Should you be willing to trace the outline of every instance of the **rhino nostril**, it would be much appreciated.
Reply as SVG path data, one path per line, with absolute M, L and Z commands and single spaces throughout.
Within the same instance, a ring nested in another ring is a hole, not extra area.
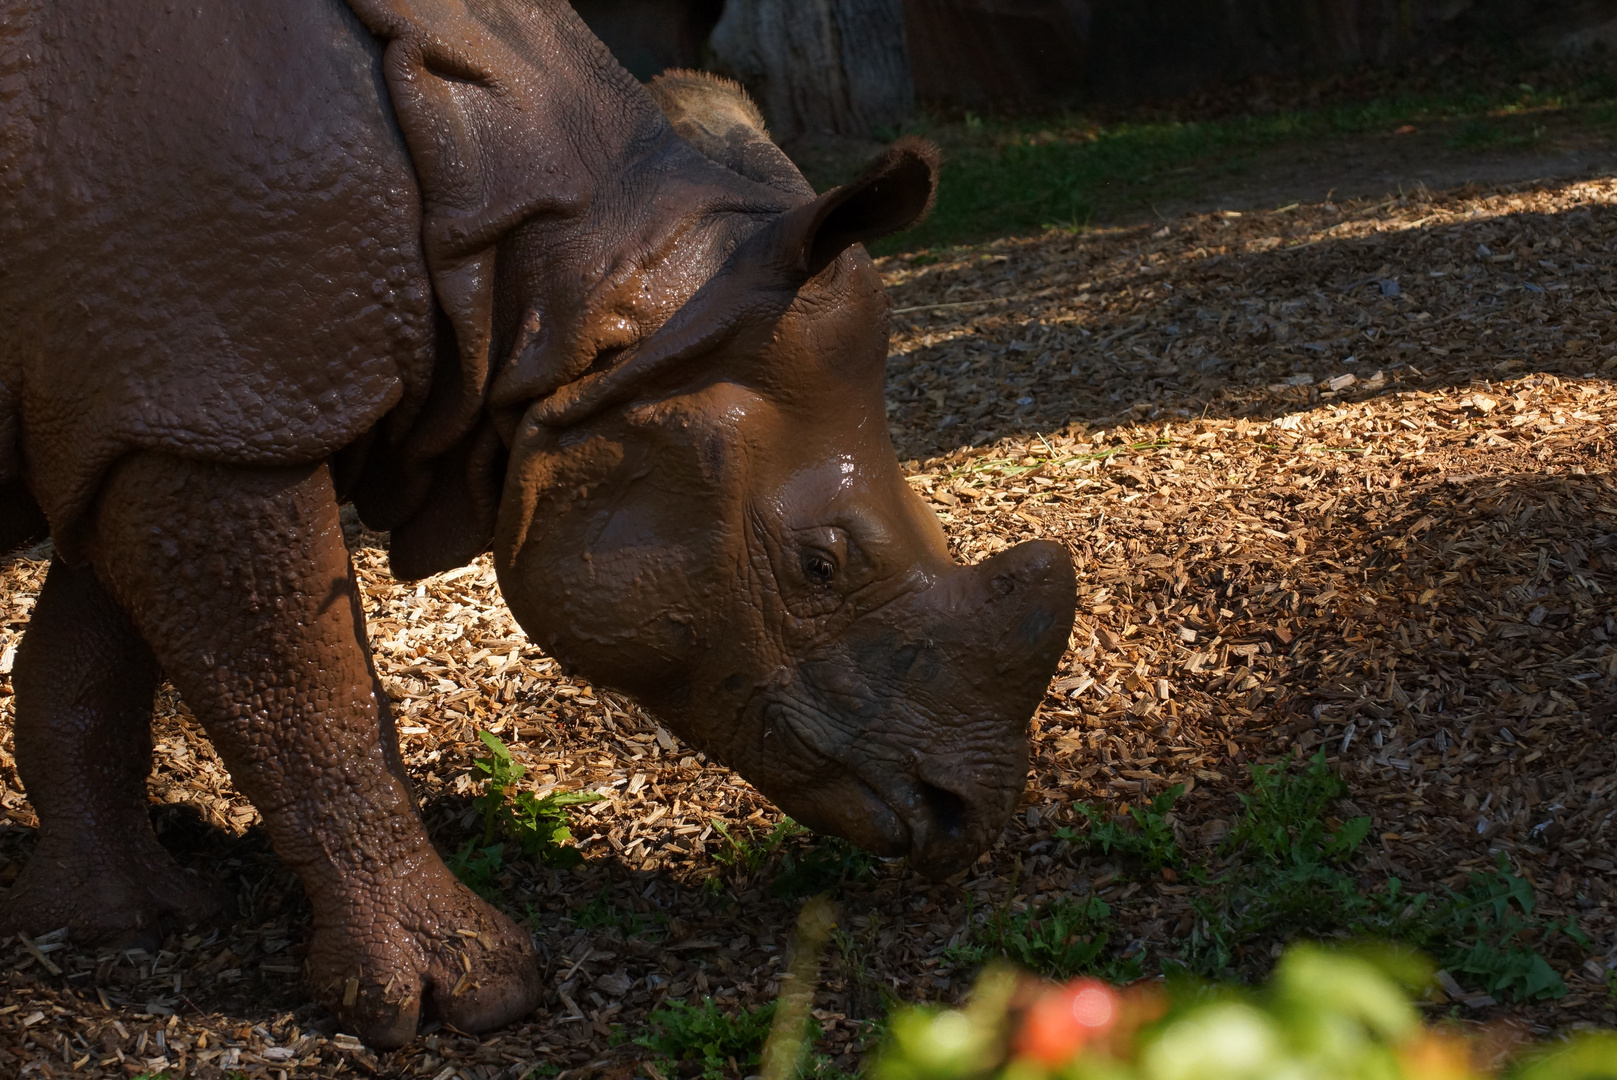
M 965 833 L 968 817 L 966 801 L 956 793 L 934 786 L 923 781 L 920 785 L 922 797 L 926 804 L 932 821 L 936 826 L 940 837 L 952 841 L 961 839 Z
M 1001 596 L 1008 596 L 1014 591 L 1016 586 L 1013 578 L 1008 575 L 997 575 L 991 579 L 990 584 L 994 591 Z

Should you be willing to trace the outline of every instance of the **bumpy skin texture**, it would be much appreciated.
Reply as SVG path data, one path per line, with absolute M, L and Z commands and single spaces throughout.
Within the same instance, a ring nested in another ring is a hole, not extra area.
M 527 933 L 481 901 L 447 871 L 423 832 L 401 762 L 387 700 L 371 664 L 360 603 L 326 467 L 246 470 L 147 454 L 121 461 L 107 481 L 89 544 L 93 566 L 154 650 L 165 672 L 204 724 L 236 781 L 263 815 L 275 852 L 299 874 L 316 916 L 306 973 L 314 993 L 335 1004 L 340 1017 L 381 1045 L 396 1045 L 412 1037 L 427 993 L 440 1016 L 467 1031 L 512 1021 L 533 1007 L 539 990 L 537 965 Z M 193 512 L 199 505 L 211 509 L 204 521 Z
M 391 535 L 394 572 L 413 577 L 456 566 L 493 545 L 505 595 L 527 632 L 594 680 L 635 694 L 686 738 L 727 760 L 799 819 L 941 875 L 967 865 L 1003 827 L 1026 777 L 1026 726 L 1066 643 L 1073 611 L 1073 567 L 1058 544 L 1025 543 L 973 568 L 952 563 L 937 522 L 904 481 L 886 431 L 882 388 L 889 304 L 861 242 L 908 225 L 931 204 L 936 150 L 901 139 L 852 183 L 815 197 L 732 85 L 687 73 L 649 93 L 618 68 L 563 0 L 272 0 L 249 4 L 0 0 L 0 545 L 38 535 L 42 510 L 59 552 L 17 665 L 19 766 L 41 818 L 40 854 L 0 905 L 0 931 L 70 928 L 82 939 L 129 939 L 214 913 L 217 900 L 188 885 L 150 834 L 143 801 L 151 691 L 160 668 L 200 719 L 312 900 L 309 989 L 373 1046 L 402 1044 L 428 1011 L 473 1032 L 514 1019 L 538 1002 L 537 970 L 527 935 L 456 882 L 428 842 L 405 779 L 336 517 L 343 497 Z
M 160 670 L 144 640 L 89 568 L 76 568 L 54 559 L 14 667 L 17 721 L 14 734 L 18 770 L 42 821 L 35 853 L 0 910 L 0 934 L 49 926 L 71 926 L 86 936 L 156 947 L 165 921 L 196 922 L 221 914 L 224 902 L 179 867 L 157 840 L 149 824 L 146 780 L 152 764 L 150 712 Z
M 0 407 L 20 425 L 29 485 L 59 535 L 80 517 L 107 466 L 134 449 L 246 464 L 320 461 L 353 442 L 391 410 L 418 408 L 430 382 L 434 357 L 432 298 L 421 242 L 421 198 L 405 144 L 391 118 L 375 44 L 346 6 L 327 0 L 242 4 L 105 4 L 82 0 L 0 0 L 1 47 L 23 94 L 4 105 L 0 188 Z

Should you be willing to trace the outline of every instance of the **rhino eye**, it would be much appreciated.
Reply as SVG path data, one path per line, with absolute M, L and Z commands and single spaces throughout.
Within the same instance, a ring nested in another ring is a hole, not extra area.
M 823 586 L 830 584 L 836 573 L 836 564 L 829 554 L 818 550 L 811 550 L 803 554 L 802 566 L 805 577 L 812 583 Z

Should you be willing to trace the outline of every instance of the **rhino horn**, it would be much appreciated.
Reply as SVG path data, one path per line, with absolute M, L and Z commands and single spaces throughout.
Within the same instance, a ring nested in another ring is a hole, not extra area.
M 677 135 L 710 160 L 758 183 L 792 195 L 813 199 L 815 192 L 783 151 L 771 140 L 760 111 L 739 83 L 708 72 L 674 69 L 658 74 L 646 87 L 669 121 Z

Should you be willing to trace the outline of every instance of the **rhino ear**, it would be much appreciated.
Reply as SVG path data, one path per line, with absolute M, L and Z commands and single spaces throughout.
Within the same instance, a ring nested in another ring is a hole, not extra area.
M 935 144 L 915 137 L 903 137 L 872 161 L 858 178 L 782 215 L 780 233 L 783 259 L 809 277 L 815 276 L 851 245 L 872 241 L 920 222 L 934 206 L 941 153 Z
M 694 358 L 711 353 L 744 330 L 770 326 L 791 305 L 803 283 L 823 270 L 850 246 L 893 233 L 922 219 L 934 203 L 940 152 L 931 142 L 907 136 L 893 144 L 853 181 L 787 211 L 740 246 L 723 270 L 713 276 L 647 341 L 613 369 L 590 373 L 559 388 L 527 414 L 531 422 L 554 428 L 574 424 L 610 404 L 627 399 Z

